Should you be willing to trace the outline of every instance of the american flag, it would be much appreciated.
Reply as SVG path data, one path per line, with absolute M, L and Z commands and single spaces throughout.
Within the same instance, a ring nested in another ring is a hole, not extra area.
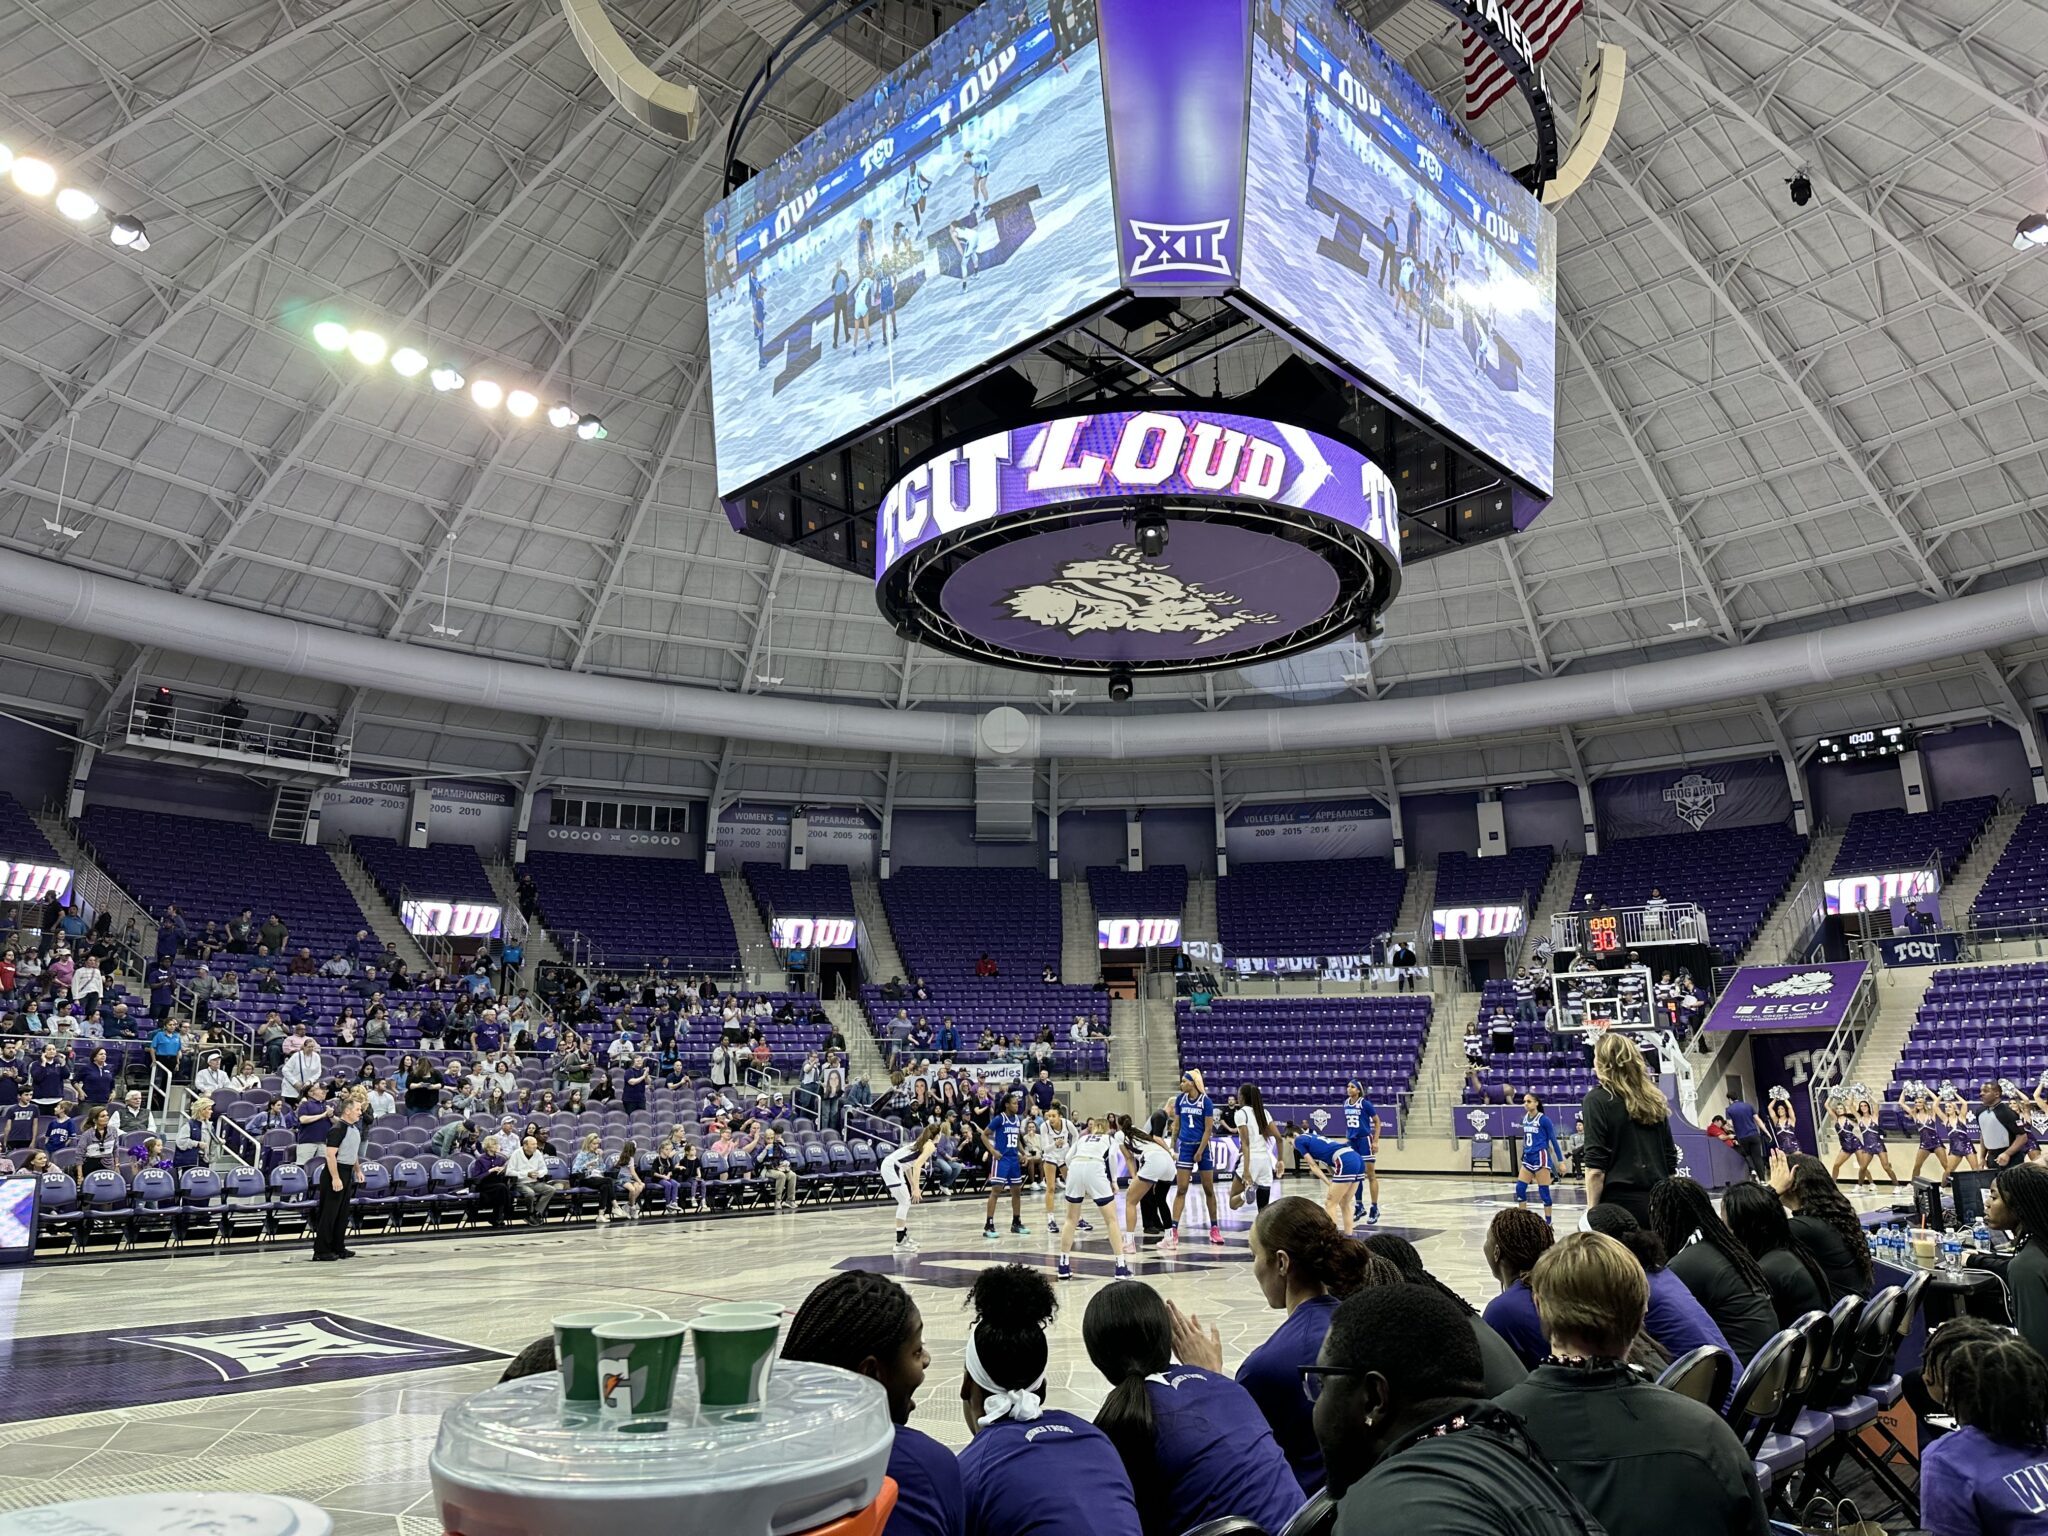
M 1465 76 L 1465 115 L 1468 120 L 1477 119 L 1514 87 L 1513 77 L 1495 54 L 1468 28 L 1464 48 Z M 1545 58 L 1570 22 L 1582 12 L 1584 0 L 1502 0 L 1503 7 L 1518 21 L 1531 44 L 1536 62 Z

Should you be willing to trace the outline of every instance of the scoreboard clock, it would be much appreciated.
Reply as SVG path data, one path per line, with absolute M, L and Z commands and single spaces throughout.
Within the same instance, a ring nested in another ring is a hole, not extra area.
M 1621 948 L 1617 917 L 1613 913 L 1586 917 L 1586 926 L 1588 946 L 1593 952 L 1603 954 L 1612 953 Z

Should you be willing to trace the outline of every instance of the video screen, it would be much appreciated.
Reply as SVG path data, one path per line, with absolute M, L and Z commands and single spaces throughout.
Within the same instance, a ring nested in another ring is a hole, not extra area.
M 1127 950 L 1181 947 L 1181 920 L 1176 917 L 1128 918 L 1098 919 L 1098 948 L 1106 950 Z
M 1094 5 L 1049 0 L 991 0 L 707 214 L 705 244 L 718 490 L 728 495 L 898 410 L 1113 294 L 1120 280 Z
M 0 1263 L 24 1262 L 33 1253 L 36 1233 L 38 1180 L 32 1177 L 0 1179 Z
M 496 938 L 502 936 L 503 920 L 502 908 L 494 904 L 460 901 L 405 898 L 401 904 L 401 919 L 407 931 L 415 936 L 449 938 Z
M 1938 877 L 1932 869 L 1916 870 L 1827 878 L 1823 886 L 1825 911 L 1832 916 L 1887 911 L 1896 903 L 1915 905 L 1928 901 L 1939 889 Z
M 1506 938 L 1521 934 L 1526 926 L 1526 914 L 1523 906 L 1512 904 L 1489 904 L 1432 909 L 1433 936 L 1438 941 Z
M 771 946 L 779 950 L 798 949 L 842 949 L 856 946 L 857 920 L 850 918 L 797 918 L 775 918 L 771 925 Z
M 1556 226 L 1553 215 L 1461 131 L 1434 99 L 1352 23 L 1321 0 L 1259 0 L 1253 55 L 1242 282 L 1246 294 L 1386 393 L 1547 495 L 1552 490 L 1555 425 Z

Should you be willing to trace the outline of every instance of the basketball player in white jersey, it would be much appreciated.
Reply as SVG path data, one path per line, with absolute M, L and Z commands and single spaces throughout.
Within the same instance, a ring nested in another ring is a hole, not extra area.
M 1037 1122 L 1036 1139 L 1040 1176 L 1044 1179 L 1047 1232 L 1057 1234 L 1060 1230 L 1057 1214 L 1072 1146 L 1076 1138 L 1076 1125 L 1065 1117 L 1063 1105 L 1055 1101 Z
M 944 1124 L 935 1121 L 926 1123 L 916 1138 L 886 1155 L 879 1163 L 880 1179 L 895 1202 L 895 1250 L 900 1253 L 915 1253 L 919 1246 L 908 1234 L 908 1218 L 911 1205 L 922 1201 L 920 1182 L 923 1168 L 934 1152 Z
M 1129 1279 L 1132 1273 L 1124 1257 L 1124 1236 L 1109 1170 L 1109 1157 L 1116 1143 L 1108 1121 L 1099 1117 L 1090 1120 L 1069 1147 L 1064 1180 L 1064 1196 L 1072 1210 L 1057 1259 L 1057 1274 L 1061 1280 L 1071 1279 L 1070 1255 L 1083 1223 L 1079 1216 L 1084 1201 L 1092 1201 L 1105 1215 L 1116 1260 L 1115 1279 Z
M 1264 1106 L 1262 1092 L 1255 1083 L 1245 1082 L 1238 1091 L 1239 1106 L 1231 1117 L 1239 1151 L 1238 1166 L 1231 1193 L 1231 1203 L 1233 1210 L 1248 1193 L 1258 1210 L 1263 1211 L 1270 1201 L 1278 1170 L 1272 1127 Z
M 1174 1152 L 1164 1141 L 1136 1129 L 1128 1116 L 1119 1116 L 1117 1123 L 1130 1173 L 1125 1208 L 1127 1213 L 1140 1213 L 1146 1196 L 1155 1188 L 1169 1188 L 1176 1176 Z M 1136 1252 L 1137 1237 L 1143 1218 L 1141 1214 L 1132 1214 L 1123 1245 L 1126 1252 Z

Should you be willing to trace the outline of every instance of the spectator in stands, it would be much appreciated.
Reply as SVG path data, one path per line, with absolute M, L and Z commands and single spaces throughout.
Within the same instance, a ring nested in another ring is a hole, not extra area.
M 1922 1443 L 1920 1478 L 1920 1524 L 1940 1536 L 2020 1536 L 2040 1530 L 2048 1480 L 2048 1361 L 2024 1339 L 1980 1319 L 1964 1317 L 1941 1326 L 1926 1344 L 1923 1373 L 1928 1387 L 1957 1422 L 1956 1431 Z
M 1362 1290 L 1339 1307 L 1302 1389 L 1313 1399 L 1313 1425 L 1328 1472 L 1328 1490 L 1339 1499 L 1335 1536 L 1360 1536 L 1383 1531 L 1456 1532 L 1463 1536 L 1543 1536 L 1597 1528 L 1549 1468 L 1518 1419 L 1479 1399 L 1482 1366 L 1479 1351 L 1458 1308 L 1439 1291 L 1401 1284 Z
M 1790 1156 L 1775 1151 L 1770 1162 L 1770 1183 L 1789 1215 L 1789 1231 L 1817 1263 L 1825 1277 L 1830 1305 L 1848 1295 L 1867 1295 L 1874 1281 L 1868 1243 L 1856 1212 L 1819 1159 L 1803 1153 Z
M 1776 1331 L 1778 1324 L 1772 1291 L 1757 1261 L 1722 1221 L 1703 1187 L 1690 1177 L 1676 1176 L 1660 1182 L 1652 1193 L 1652 1226 L 1670 1257 L 1670 1270 L 1680 1278 L 1719 1328 L 1739 1363 L 1746 1364 Z
M 80 1013 L 89 1016 L 98 1012 L 106 983 L 96 955 L 87 953 L 73 971 L 70 984 L 70 996 Z
M 1525 1367 L 1533 1371 L 1547 1354 L 1547 1342 L 1527 1278 L 1537 1262 L 1553 1243 L 1551 1226 L 1522 1206 L 1497 1212 L 1482 1245 L 1482 1254 L 1501 1291 L 1485 1305 L 1483 1320 L 1508 1343 Z
M 189 935 L 189 928 L 185 919 L 175 904 L 167 904 L 158 922 L 158 957 L 167 957 L 182 953 Z
M 353 963 L 348 956 L 337 950 L 319 968 L 319 975 L 336 980 L 347 980 L 353 972 Z
M 996 978 L 1000 973 L 997 964 L 987 952 L 982 952 L 976 962 L 974 968 L 974 975 L 978 978 Z
M 1722 1196 L 1722 1217 L 1739 1243 L 1756 1260 L 1768 1284 L 1780 1327 L 1788 1327 L 1806 1312 L 1830 1308 L 1828 1279 L 1817 1263 L 1792 1234 L 1785 1211 L 1776 1193 L 1764 1186 L 1748 1183 L 1731 1186 Z
M 324 1081 L 315 1081 L 308 1086 L 305 1092 L 292 1107 L 298 1152 L 294 1161 L 303 1163 L 316 1154 L 316 1149 L 325 1143 L 328 1127 L 332 1123 L 335 1107 L 328 1099 L 327 1086 Z
M 181 1022 L 174 1018 L 164 1022 L 152 1037 L 151 1048 L 156 1064 L 168 1073 L 172 1081 L 182 1081 L 185 1074 L 183 1028 Z
M 585 1189 L 594 1194 L 598 1201 L 598 1222 L 603 1225 L 611 1220 L 616 1196 L 613 1183 L 608 1170 L 608 1160 L 602 1150 L 598 1133 L 591 1132 L 584 1135 L 571 1164 L 571 1187 Z
M 295 1117 L 282 1098 L 272 1097 L 264 1108 L 251 1115 L 245 1123 L 245 1128 L 251 1135 L 259 1137 L 272 1131 L 293 1131 L 297 1125 Z
M 536 1225 L 544 1222 L 548 1208 L 562 1191 L 561 1186 L 551 1180 L 548 1158 L 541 1152 L 538 1138 L 529 1136 L 521 1140 L 506 1160 L 505 1173 L 526 1203 L 529 1220 Z
M 1568 1235 L 1537 1261 L 1528 1278 L 1548 1344 L 1546 1358 L 1523 1383 L 1498 1396 L 1498 1404 L 1517 1415 L 1566 1486 L 1608 1530 L 1677 1531 L 1765 1536 L 1769 1518 L 1753 1465 L 1740 1440 L 1715 1410 L 1637 1376 L 1628 1363 L 1631 1346 L 1645 1320 L 1649 1287 L 1640 1265 L 1620 1243 L 1595 1231 Z M 1752 1185 L 1745 1187 L 1768 1200 L 1768 1193 Z
M 283 1063 L 280 1073 L 285 1098 L 290 1102 L 301 1096 L 314 1084 L 322 1080 L 325 1072 L 318 1041 L 310 1036 L 305 1036 L 297 1050 L 289 1055 Z
M 277 913 L 271 912 L 260 927 L 257 935 L 259 943 L 273 954 L 282 953 L 289 937 L 288 929 Z
M 1670 1106 L 1652 1079 L 1640 1048 L 1623 1033 L 1611 1032 L 1600 1037 L 1594 1056 L 1595 1085 L 1583 1098 L 1580 1120 L 1588 1207 L 1611 1201 L 1622 1205 L 1642 1224 L 1650 1224 L 1650 1189 L 1676 1170 L 1678 1157 L 1669 1124 Z
M 90 1107 L 105 1106 L 111 1102 L 118 1074 L 109 1066 L 108 1052 L 103 1046 L 93 1049 L 86 1065 L 78 1070 L 77 1078 L 83 1103 Z M 0 1072 L 4 1072 L 4 1066 L 0 1066 Z
M 81 1172 L 115 1168 L 120 1155 L 120 1128 L 109 1109 L 102 1107 L 88 1115 L 80 1136 Z
M 299 977 L 310 977 L 318 974 L 319 966 L 310 949 L 302 946 L 293 956 L 288 967 L 288 974 Z
M 227 1091 L 230 1085 L 229 1074 L 224 1065 L 222 1055 L 217 1052 L 210 1052 L 205 1055 L 201 1066 L 194 1075 L 193 1086 L 195 1093 L 208 1096 Z

